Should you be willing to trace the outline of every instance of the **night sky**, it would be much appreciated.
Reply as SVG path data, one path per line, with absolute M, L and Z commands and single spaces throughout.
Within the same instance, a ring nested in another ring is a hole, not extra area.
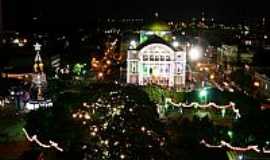
M 9 26 L 17 26 L 20 24 L 29 24 L 33 22 L 33 17 L 38 17 L 38 19 L 41 23 L 54 25 L 61 24 L 69 24 L 71 25 L 81 23 L 86 23 L 86 22 L 94 19 L 107 17 L 122 18 L 126 17 L 145 18 L 149 18 L 153 17 L 154 12 L 159 12 L 160 17 L 164 19 L 175 19 L 188 18 L 201 15 L 200 14 L 203 10 L 207 16 L 212 17 L 218 20 L 227 21 L 234 21 L 244 17 L 269 16 L 266 2 L 252 1 L 252 2 L 240 0 L 229 1 L 221 0 L 213 1 L 209 0 L 164 0 L 92 0 L 20 0 L 3 0 L 4 6 L 4 22 Z

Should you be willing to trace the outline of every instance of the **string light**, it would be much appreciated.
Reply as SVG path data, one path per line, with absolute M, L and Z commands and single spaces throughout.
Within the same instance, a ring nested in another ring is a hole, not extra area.
M 28 141 L 37 143 L 40 147 L 47 148 L 54 148 L 61 152 L 65 151 L 57 145 L 59 144 L 53 141 L 49 140 L 49 144 L 45 144 L 43 143 L 38 140 L 37 135 L 33 135 L 31 138 L 25 129 L 24 127 L 22 130 L 24 133 Z
M 270 154 L 270 150 L 267 150 L 264 146 L 262 150 L 260 150 L 258 145 L 250 145 L 246 147 L 243 147 L 233 146 L 229 143 L 223 140 L 221 140 L 219 145 L 212 145 L 208 143 L 204 140 L 200 140 L 202 141 L 200 143 L 204 145 L 205 147 L 210 148 L 225 148 L 225 147 L 230 149 L 231 150 L 241 152 L 254 151 L 258 153 L 262 152 L 263 153 Z
M 219 109 L 223 111 L 222 113 L 225 114 L 224 111 L 226 109 L 232 109 L 236 116 L 236 120 L 237 119 L 241 117 L 241 115 L 239 112 L 239 108 L 238 110 L 235 106 L 235 103 L 231 102 L 227 105 L 218 105 L 215 103 L 211 102 L 207 104 L 200 104 L 197 102 L 193 102 L 189 104 L 181 103 L 175 104 L 177 103 L 171 102 L 173 101 L 169 98 L 166 98 L 165 101 L 165 109 L 167 109 L 169 104 L 173 105 L 174 107 L 183 108 L 203 108 L 201 109 L 210 108 L 214 108 Z M 159 105 L 158 106 L 158 113 L 162 114 L 163 108 L 163 106 Z
M 108 45 L 106 49 L 105 48 L 104 57 L 100 58 L 93 57 L 91 61 L 91 65 L 93 70 L 96 74 L 96 78 L 100 80 L 102 80 L 107 77 L 106 76 L 106 75 L 110 75 L 112 72 L 112 64 L 116 62 L 118 64 L 122 63 L 124 59 L 123 54 L 119 53 L 116 53 L 116 51 L 118 39 L 116 39 L 111 43 L 109 43 L 109 47 Z
M 89 125 L 88 135 L 95 141 L 91 150 L 100 153 L 102 159 L 110 159 L 114 156 L 118 156 L 119 159 L 129 159 L 129 154 L 126 154 L 126 152 L 118 151 L 111 151 L 115 148 L 119 148 L 134 149 L 131 147 L 137 147 L 132 140 L 128 136 L 131 132 L 139 134 L 147 137 L 151 139 L 152 143 L 146 143 L 144 147 L 153 149 L 157 145 L 158 149 L 165 146 L 165 138 L 161 137 L 146 125 L 135 126 L 127 123 L 126 114 L 134 115 L 136 108 L 140 106 L 135 103 L 132 107 L 125 105 L 129 102 L 133 102 L 130 97 L 125 95 L 121 90 L 114 91 L 109 92 L 109 96 L 105 95 L 100 97 L 94 102 L 90 103 L 84 102 L 80 105 L 82 106 L 72 112 L 71 116 L 80 123 L 88 122 L 85 124 Z M 85 153 L 90 157 L 91 153 Z M 120 134 L 121 138 L 117 135 Z M 80 115 L 82 115 L 80 119 Z M 117 122 L 117 124 L 113 123 Z M 89 152 L 88 150 L 85 152 Z M 113 134 L 116 133 L 116 135 Z

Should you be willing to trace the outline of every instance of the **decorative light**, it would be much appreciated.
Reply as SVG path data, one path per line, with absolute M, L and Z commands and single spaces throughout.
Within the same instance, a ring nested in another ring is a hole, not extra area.
M 88 120 L 91 118 L 89 114 L 85 114 L 84 118 Z
M 255 87 L 259 87 L 260 85 L 261 84 L 257 81 L 255 81 L 254 84 Z
M 166 98 L 165 101 L 165 109 L 167 109 L 168 105 L 166 104 L 170 104 L 176 107 L 183 108 L 197 108 L 195 107 L 204 109 L 207 108 L 211 108 L 211 107 L 222 110 L 223 109 L 227 109 L 231 108 L 235 114 L 236 118 L 237 119 L 241 117 L 241 115 L 239 111 L 240 110 L 235 107 L 235 103 L 231 102 L 227 105 L 218 105 L 212 102 L 211 102 L 207 104 L 200 104 L 197 102 L 193 102 L 189 104 L 181 103 L 177 104 L 173 102 L 172 101 L 170 98 Z M 162 115 L 164 111 L 164 110 L 163 106 L 159 105 L 156 106 L 158 106 L 157 109 L 159 114 Z
M 41 49 L 41 47 L 42 45 L 38 43 L 36 43 L 32 46 L 34 46 L 35 51 L 40 51 Z
M 59 144 L 57 143 L 56 143 L 50 140 L 48 145 L 43 143 L 38 140 L 37 135 L 33 135 L 31 138 L 25 129 L 24 127 L 22 130 L 24 133 L 28 141 L 32 142 L 36 142 L 40 147 L 47 148 L 54 148 L 61 152 L 65 151 L 57 145 Z
M 72 117 L 75 118 L 77 117 L 77 114 L 73 113 L 75 114 L 72 114 Z
M 142 133 L 143 132 L 147 129 L 143 126 L 141 128 Z
M 112 61 L 108 60 L 105 62 L 109 65 L 112 63 L 110 62 Z
M 101 78 L 103 77 L 103 73 L 101 71 L 99 74 L 98 72 L 98 77 Z
M 233 146 L 229 143 L 223 140 L 221 140 L 219 145 L 212 145 L 208 143 L 203 139 L 200 143 L 204 145 L 205 147 L 210 148 L 225 148 L 225 147 L 230 149 L 231 150 L 239 152 L 241 152 L 254 151 L 258 153 L 260 152 L 268 154 L 270 153 L 270 150 L 267 150 L 264 146 L 262 150 L 260 150 L 258 145 L 248 145 L 247 147 L 243 147 Z
M 124 153 L 123 155 L 122 153 L 120 156 L 121 159 L 124 159 L 125 157 Z
M 96 132 L 92 132 L 90 133 L 92 136 L 96 136 Z

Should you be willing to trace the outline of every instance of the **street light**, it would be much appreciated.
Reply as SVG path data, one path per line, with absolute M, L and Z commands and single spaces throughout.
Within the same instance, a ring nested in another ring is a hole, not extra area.
M 135 49 L 137 46 L 137 42 L 135 40 L 131 40 L 133 41 L 130 41 L 130 45 L 129 48 L 131 49 Z
M 174 41 L 173 40 L 172 45 L 174 48 L 178 48 L 179 46 L 179 42 L 178 41 Z
M 195 61 L 199 59 L 200 58 L 201 58 L 202 53 L 202 49 L 198 47 L 195 47 L 191 48 L 189 52 L 189 56 L 192 61 Z
M 202 100 L 204 97 L 205 104 L 207 101 L 207 94 L 208 94 L 206 89 L 204 87 L 201 91 L 200 89 L 199 96 Z

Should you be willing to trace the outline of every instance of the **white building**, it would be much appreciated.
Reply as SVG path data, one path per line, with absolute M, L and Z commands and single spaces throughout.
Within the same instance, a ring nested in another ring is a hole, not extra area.
M 128 50 L 127 63 L 127 83 L 142 85 L 153 84 L 164 86 L 171 88 L 174 88 L 178 90 L 185 87 L 186 73 L 186 52 L 185 47 L 182 48 L 178 46 L 174 47 L 161 38 L 157 36 L 153 36 L 153 37 L 140 44 L 140 45 Z

